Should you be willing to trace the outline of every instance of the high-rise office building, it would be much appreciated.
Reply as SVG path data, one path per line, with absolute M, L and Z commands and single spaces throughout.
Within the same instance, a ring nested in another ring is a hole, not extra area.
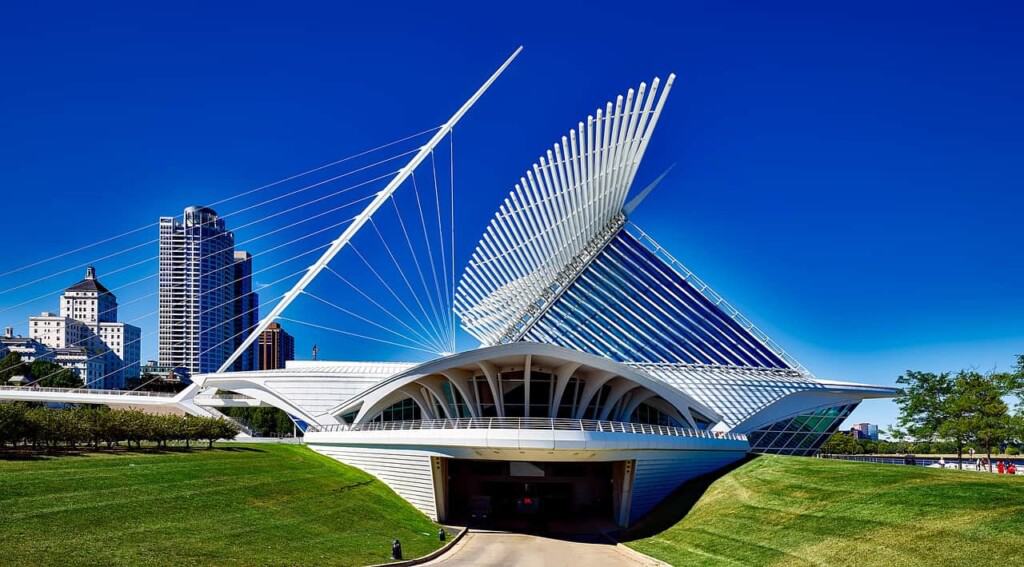
M 232 352 L 242 344 L 247 336 L 252 333 L 258 322 L 258 295 L 252 290 L 252 257 L 247 251 L 235 251 L 234 256 L 234 263 L 233 274 L 235 296 L 232 323 Z M 256 359 L 258 345 L 253 344 L 235 360 L 232 366 L 232 370 L 257 370 Z
M 269 325 L 267 329 L 262 332 L 259 339 L 259 369 L 264 370 L 285 368 L 285 361 L 294 360 L 294 338 L 282 328 L 280 324 L 274 322 Z
M 240 303 L 256 304 L 253 294 L 244 302 L 239 302 L 237 280 L 251 280 L 251 260 L 245 254 L 244 268 L 239 267 L 234 248 L 234 237 L 214 210 L 206 207 L 191 206 L 185 209 L 180 221 L 174 217 L 161 217 L 159 223 L 159 363 L 164 366 L 186 368 L 192 374 L 216 371 L 237 346 L 235 321 L 244 317 L 239 316 Z M 246 281 L 242 287 L 251 291 L 251 281 Z

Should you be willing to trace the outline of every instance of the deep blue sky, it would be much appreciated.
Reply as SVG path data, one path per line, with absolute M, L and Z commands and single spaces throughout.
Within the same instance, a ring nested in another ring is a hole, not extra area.
M 644 184 L 672 163 L 678 166 L 633 219 L 821 377 L 889 384 L 905 369 L 1005 368 L 1024 347 L 1024 263 L 1020 261 L 1024 124 L 1024 11 L 1012 4 L 964 7 L 943 3 L 782 4 L 696 3 L 643 4 L 547 3 L 388 6 L 384 3 L 268 4 L 246 3 L 99 6 L 7 6 L 0 25 L 0 167 L 4 215 L 0 271 L 175 214 L 192 202 L 207 202 L 442 122 L 519 43 L 525 53 L 466 118 L 456 137 L 460 265 L 504 193 L 538 154 L 580 118 L 610 97 L 656 75 L 680 75 L 637 181 Z M 0 322 L 24 330 L 27 314 L 57 307 L 55 297 L 0 314 Z M 888 424 L 896 414 L 891 402 L 865 403 L 853 418 Z M 144 358 L 155 354 L 155 324 L 144 321 Z M 318 338 L 299 333 L 300 356 Z M 77 273 L 47 282 L 56 289 L 75 281 Z M 0 299 L 0 307 L 14 303 L 16 294 Z

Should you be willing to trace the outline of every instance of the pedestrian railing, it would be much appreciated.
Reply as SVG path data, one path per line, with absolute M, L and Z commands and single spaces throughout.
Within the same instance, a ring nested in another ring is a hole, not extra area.
M 358 424 L 309 425 L 307 432 L 382 431 L 431 430 L 503 429 L 577 431 L 638 434 L 746 441 L 747 437 L 741 434 L 716 432 L 651 424 L 581 419 L 559 418 L 495 417 L 491 418 L 471 418 L 374 422 Z
M 99 395 L 135 396 L 152 397 L 161 397 L 172 398 L 177 394 L 173 393 L 130 390 L 99 389 L 83 388 L 62 388 L 46 387 L 26 386 L 22 387 L 16 386 L 0 386 L 0 392 L 5 391 L 25 392 L 54 393 L 82 394 Z
M 950 469 L 975 470 L 983 470 L 987 471 L 990 467 L 986 465 L 979 469 L 977 461 L 978 457 L 964 457 L 962 461 L 958 461 L 955 457 L 939 457 L 927 455 L 914 454 L 909 459 L 905 456 L 852 455 L 844 454 L 829 454 L 819 453 L 819 458 L 881 464 L 912 465 L 927 467 L 938 465 Z M 995 471 L 996 461 L 1014 462 L 1020 466 L 1024 466 L 1024 458 L 1013 458 L 993 457 L 991 467 Z

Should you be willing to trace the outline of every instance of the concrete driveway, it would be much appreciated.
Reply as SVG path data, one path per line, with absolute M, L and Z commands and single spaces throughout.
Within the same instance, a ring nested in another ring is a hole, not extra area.
M 632 554 L 596 537 L 592 538 L 577 538 L 573 541 L 526 534 L 499 532 L 476 532 L 470 531 L 446 555 L 424 565 L 451 567 L 471 566 L 476 567 L 503 566 L 562 567 L 569 565 L 622 567 L 653 566 L 665 564 L 643 560 L 642 556 Z

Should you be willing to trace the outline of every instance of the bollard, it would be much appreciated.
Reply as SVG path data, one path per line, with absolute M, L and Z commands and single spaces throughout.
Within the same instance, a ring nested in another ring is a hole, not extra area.
M 391 559 L 395 560 L 402 560 L 402 550 L 400 542 L 398 539 L 394 539 L 392 545 Z
M 438 533 L 439 541 L 444 542 L 446 538 L 446 533 L 443 527 L 439 528 Z

